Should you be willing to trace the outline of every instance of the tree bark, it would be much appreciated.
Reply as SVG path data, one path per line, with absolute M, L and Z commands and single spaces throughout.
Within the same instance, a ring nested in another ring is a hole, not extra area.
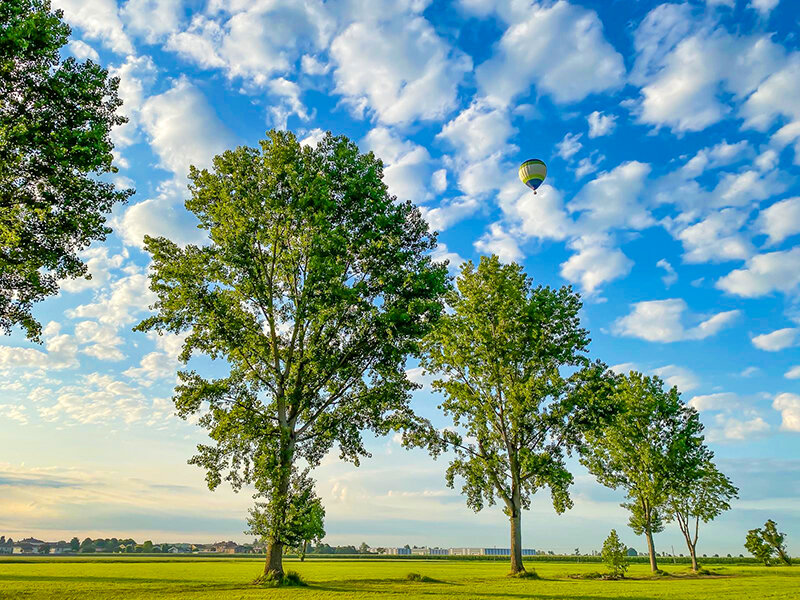
M 521 527 L 521 498 L 519 490 L 515 487 L 512 492 L 512 505 L 510 508 L 510 544 L 511 574 L 515 575 L 525 571 L 522 556 Z
M 689 547 L 692 564 L 692 570 L 696 572 L 698 571 L 698 565 L 696 555 L 696 551 L 695 547 L 690 544 Z
M 269 578 L 279 580 L 283 579 L 284 573 L 282 563 L 284 545 L 282 542 L 270 541 L 267 546 L 266 559 L 264 572 L 265 578 Z
M 656 572 L 658 568 L 655 552 L 654 543 L 650 526 L 648 525 L 645 531 L 648 547 L 650 561 L 651 571 Z
M 304 562 L 304 560 L 307 548 L 307 543 L 308 543 L 305 539 L 302 544 L 302 547 L 300 557 L 300 562 Z

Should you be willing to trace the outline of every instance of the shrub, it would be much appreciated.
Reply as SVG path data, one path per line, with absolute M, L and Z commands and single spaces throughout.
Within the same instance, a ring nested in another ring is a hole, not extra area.
M 418 573 L 412 572 L 407 574 L 406 579 L 407 581 L 418 582 L 434 582 L 435 580 L 429 577 L 420 574 Z
M 612 529 L 602 548 L 602 557 L 609 569 L 611 575 L 615 577 L 624 577 L 625 573 L 628 569 L 629 563 L 626 552 L 626 546 L 621 543 L 616 530 Z
M 258 577 L 254 582 L 257 585 L 265 587 L 305 587 L 308 585 L 302 578 L 300 574 L 294 571 L 287 571 L 282 578 L 278 578 L 271 574 Z

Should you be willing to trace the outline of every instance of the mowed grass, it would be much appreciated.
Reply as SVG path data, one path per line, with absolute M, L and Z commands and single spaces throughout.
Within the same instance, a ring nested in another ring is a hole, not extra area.
M 225 559 L 153 561 L 138 559 L 79 561 L 45 559 L 26 562 L 0 562 L 0 598 L 117 599 L 268 599 L 372 598 L 494 600 L 503 598 L 564 599 L 582 600 L 608 598 L 635 600 L 727 600 L 800 599 L 800 567 L 711 566 L 718 577 L 691 577 L 684 566 L 661 565 L 672 575 L 650 580 L 647 565 L 631 566 L 628 580 L 614 581 L 572 579 L 569 575 L 603 570 L 600 564 L 552 563 L 530 563 L 542 579 L 507 579 L 508 565 L 504 562 L 408 560 L 287 560 L 286 568 L 300 573 L 309 586 L 273 589 L 257 587 L 251 583 L 263 570 L 263 562 L 253 559 Z M 406 580 L 412 572 L 434 580 L 419 582 Z

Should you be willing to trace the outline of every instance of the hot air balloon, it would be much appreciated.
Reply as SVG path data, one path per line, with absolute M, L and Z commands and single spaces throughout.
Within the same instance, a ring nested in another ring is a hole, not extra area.
M 544 162 L 539 159 L 530 159 L 522 163 L 519 168 L 519 178 L 525 185 L 532 189 L 535 195 L 537 189 L 545 179 L 547 172 L 547 168 Z

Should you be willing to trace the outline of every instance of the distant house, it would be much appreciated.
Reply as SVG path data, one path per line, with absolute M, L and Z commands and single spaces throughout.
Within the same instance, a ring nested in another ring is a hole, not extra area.
M 191 553 L 191 549 L 177 545 L 173 545 L 175 546 L 170 546 L 167 550 L 168 553 L 175 554 L 184 554 Z
M 49 550 L 49 554 L 65 554 L 73 552 L 72 548 L 70 544 L 66 542 L 59 542 L 52 545 Z
M 394 548 L 385 548 L 384 554 L 391 555 L 411 555 L 412 552 L 411 549 L 403 547 L 398 547 Z
M 627 556 L 638 556 L 638 552 L 634 549 L 635 548 L 629 547 L 626 552 Z
M 13 554 L 14 550 L 14 545 L 10 543 L 3 541 L 0 545 L 0 554 Z
M 226 542 L 219 542 L 213 545 L 213 552 L 219 553 L 230 554 L 234 554 L 243 550 L 240 550 L 241 546 L 232 541 L 228 541 Z

